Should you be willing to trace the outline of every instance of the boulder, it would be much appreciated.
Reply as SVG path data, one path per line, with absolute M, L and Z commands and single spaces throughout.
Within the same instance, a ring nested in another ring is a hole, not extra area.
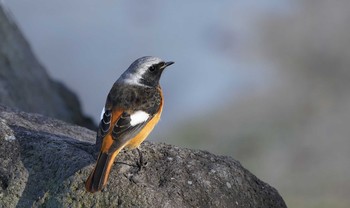
M 226 156 L 218 156 L 205 151 L 188 149 L 160 143 L 145 142 L 140 146 L 146 164 L 140 171 L 136 165 L 139 156 L 136 150 L 122 151 L 117 158 L 112 169 L 107 186 L 103 191 L 92 194 L 85 191 L 84 182 L 93 168 L 96 160 L 95 141 L 95 132 L 82 127 L 76 126 L 37 114 L 29 114 L 0 106 L 0 207 L 221 207 L 257 207 L 262 208 L 287 207 L 277 190 L 260 180 L 241 165 L 238 161 Z
M 20 109 L 27 112 L 41 113 L 41 114 L 57 118 L 69 122 L 78 124 L 94 130 L 95 125 L 89 117 L 83 115 L 79 101 L 76 95 L 62 84 L 51 79 L 44 68 L 39 62 L 33 53 L 29 44 L 21 33 L 10 14 L 6 9 L 4 5 L 0 1 L 0 103 L 7 106 Z

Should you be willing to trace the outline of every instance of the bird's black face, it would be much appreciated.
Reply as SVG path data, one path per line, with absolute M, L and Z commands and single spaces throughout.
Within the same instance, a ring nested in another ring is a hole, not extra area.
M 148 68 L 143 74 L 141 80 L 140 78 L 140 83 L 145 85 L 155 87 L 159 85 L 159 82 L 161 75 L 165 68 L 173 64 L 175 62 L 162 62 L 164 61 L 157 63 L 150 66 Z

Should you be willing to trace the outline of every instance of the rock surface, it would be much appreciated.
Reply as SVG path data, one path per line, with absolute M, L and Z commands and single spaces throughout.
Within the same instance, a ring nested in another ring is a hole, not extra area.
M 263 208 L 286 207 L 284 201 L 275 189 L 260 180 L 244 168 L 236 161 L 229 157 L 217 156 L 205 151 L 185 149 L 165 144 L 157 144 L 146 142 L 141 146 L 144 158 L 147 163 L 139 172 L 135 165 L 138 158 L 137 151 L 122 151 L 113 166 L 107 187 L 101 192 L 93 194 L 85 192 L 84 182 L 94 165 L 96 153 L 94 149 L 95 133 L 85 128 L 72 125 L 36 114 L 30 114 L 16 111 L 0 106 L 0 207 L 161 207 L 259 207 Z
M 78 124 L 94 130 L 95 126 L 91 119 L 83 115 L 78 98 L 68 89 L 62 84 L 52 80 L 47 73 L 42 65 L 38 61 L 31 50 L 30 46 L 21 33 L 19 29 L 4 6 L 0 3 L 0 103 L 7 106 L 20 109 L 27 112 L 41 113 L 41 114 L 57 118 L 69 122 Z

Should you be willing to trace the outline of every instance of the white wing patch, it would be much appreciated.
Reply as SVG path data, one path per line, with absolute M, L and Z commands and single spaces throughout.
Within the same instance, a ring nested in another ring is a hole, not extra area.
M 143 111 L 137 111 L 135 112 L 131 115 L 130 116 L 131 121 L 130 122 L 131 126 L 134 126 L 141 123 L 146 121 L 149 117 L 150 115 L 147 113 Z

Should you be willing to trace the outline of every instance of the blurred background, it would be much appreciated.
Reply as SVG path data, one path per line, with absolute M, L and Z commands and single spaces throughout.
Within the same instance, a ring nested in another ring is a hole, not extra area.
M 96 123 L 108 92 L 113 83 L 134 60 L 144 55 L 153 55 L 177 63 L 168 68 L 161 81 L 165 97 L 165 107 L 161 122 L 148 139 L 159 142 L 164 142 L 184 147 L 207 150 L 217 154 L 232 156 L 261 179 L 276 187 L 289 207 L 350 207 L 350 11 L 350 1 L 344 0 L 331 1 L 323 0 L 271 0 L 171 1 L 151 0 L 147 1 L 85 0 L 4 0 L 20 28 L 30 43 L 37 57 L 54 79 L 61 81 L 78 94 L 85 114 L 91 116 Z

